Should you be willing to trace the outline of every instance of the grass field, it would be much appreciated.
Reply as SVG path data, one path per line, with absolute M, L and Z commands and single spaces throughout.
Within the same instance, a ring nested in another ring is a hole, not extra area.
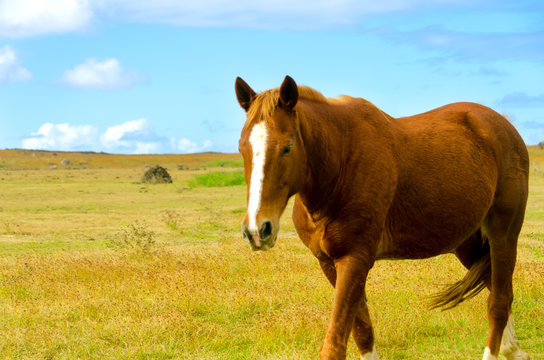
M 280 237 L 275 248 L 267 252 L 252 252 L 239 233 L 240 221 L 245 209 L 246 186 L 208 187 L 194 183 L 196 176 L 214 172 L 239 172 L 242 160 L 235 154 L 163 155 L 142 156 L 5 150 L 0 152 L 0 359 L 316 359 L 324 336 L 331 308 L 333 291 L 320 270 L 318 263 L 297 238 L 290 217 L 290 205 L 282 219 Z M 450 255 L 422 261 L 383 261 L 377 263 L 368 280 L 368 302 L 376 330 L 378 351 L 382 359 L 481 359 L 487 332 L 485 293 L 449 311 L 428 310 L 426 297 L 464 274 L 462 266 Z M 514 312 L 517 334 L 523 349 L 535 360 L 544 358 L 544 152 L 531 147 L 531 190 L 526 219 L 520 240 L 515 280 Z M 147 185 L 139 182 L 147 164 L 167 166 L 174 184 Z M 358 359 L 354 343 L 350 340 L 348 359 Z M 70 159 L 71 165 L 61 165 L 63 159 Z

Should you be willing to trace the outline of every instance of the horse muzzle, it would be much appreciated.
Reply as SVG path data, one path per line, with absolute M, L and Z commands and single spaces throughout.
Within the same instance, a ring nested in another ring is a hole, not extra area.
M 272 248 L 275 244 L 277 237 L 277 230 L 275 230 L 272 222 L 268 220 L 263 221 L 258 231 L 250 230 L 248 226 L 242 221 L 242 234 L 245 240 L 249 243 L 253 251 L 262 250 L 267 250 Z

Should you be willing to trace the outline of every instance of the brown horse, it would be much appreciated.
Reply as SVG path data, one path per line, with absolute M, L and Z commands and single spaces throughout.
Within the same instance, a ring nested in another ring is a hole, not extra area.
M 501 352 L 508 360 L 528 360 L 529 356 L 521 351 L 514 331 L 511 310 L 513 297 L 512 282 L 518 237 L 523 221 L 528 193 L 529 162 L 526 147 L 513 126 L 503 117 L 487 107 L 472 103 L 455 103 L 418 115 L 402 118 L 391 117 L 366 100 L 345 96 L 330 100 L 309 87 L 299 86 L 288 75 L 280 87 L 257 94 L 240 78 L 236 79 L 235 89 L 239 103 L 247 113 L 247 120 L 241 134 L 239 149 L 244 159 L 246 180 L 248 187 L 247 211 L 242 223 L 243 236 L 255 251 L 274 247 L 279 229 L 279 219 L 290 197 L 296 194 L 293 212 L 293 220 L 300 238 L 318 259 L 324 273 L 335 288 L 333 310 L 321 353 L 321 359 L 345 359 L 348 338 L 351 332 L 364 360 L 378 359 L 372 327 L 365 299 L 365 280 L 375 261 L 381 259 L 419 259 L 453 252 L 468 270 L 464 278 L 436 297 L 435 306 L 452 307 L 486 287 L 490 290 L 488 305 L 489 330 L 483 360 L 496 360 Z

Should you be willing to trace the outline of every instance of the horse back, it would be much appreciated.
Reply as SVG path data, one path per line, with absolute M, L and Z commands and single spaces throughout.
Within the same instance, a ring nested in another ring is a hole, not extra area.
M 380 258 L 423 258 L 451 251 L 481 227 L 483 221 L 501 189 L 507 186 L 507 179 L 519 179 L 518 183 L 526 183 L 528 171 L 528 157 L 526 147 L 514 127 L 503 117 L 489 108 L 474 103 L 454 103 L 419 115 L 395 119 L 394 124 L 397 128 L 396 159 L 398 177 L 396 193 L 388 215 L 386 234 L 380 246 Z
M 406 155 L 405 161 L 412 157 L 419 157 L 430 161 L 433 156 L 452 160 L 456 158 L 463 163 L 468 170 L 480 169 L 485 171 L 485 163 L 493 162 L 497 177 L 506 176 L 524 176 L 528 174 L 529 161 L 527 149 L 518 132 L 506 118 L 489 108 L 479 104 L 463 102 L 450 104 L 422 114 L 396 119 L 402 134 L 400 144 L 403 148 L 401 153 Z M 445 165 L 443 160 L 437 160 L 440 164 Z

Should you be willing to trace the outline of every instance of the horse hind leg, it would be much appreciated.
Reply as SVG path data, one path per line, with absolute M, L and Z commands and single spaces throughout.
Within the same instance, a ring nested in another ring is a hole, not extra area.
M 521 351 L 520 346 L 515 334 L 513 321 L 512 314 L 510 313 L 506 327 L 504 330 L 501 342 L 500 352 L 506 359 L 511 360 L 529 360 L 529 356 L 526 352 Z
M 510 312 L 508 317 L 507 324 L 504 328 L 500 345 L 499 353 L 503 355 L 507 360 L 528 360 L 530 359 L 529 355 L 521 350 L 519 343 L 515 334 L 512 314 Z M 492 355 L 489 345 L 485 348 L 483 360 L 496 360 L 497 356 Z
M 483 358 L 483 360 L 497 360 L 499 352 L 508 360 L 529 360 L 529 355 L 521 351 L 519 344 L 514 331 L 511 307 L 513 299 L 512 277 L 516 260 L 517 241 L 523 220 L 524 206 L 514 209 L 503 206 L 494 205 L 488 213 L 485 223 L 485 231 L 489 241 L 491 257 L 491 272 L 490 293 L 488 300 L 488 317 L 490 329 Z

